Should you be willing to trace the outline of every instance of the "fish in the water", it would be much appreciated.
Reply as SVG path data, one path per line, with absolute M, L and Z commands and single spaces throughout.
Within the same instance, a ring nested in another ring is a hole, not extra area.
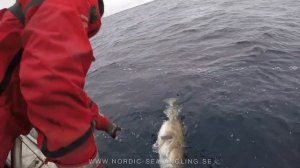
M 161 168 L 182 168 L 183 166 L 184 152 L 184 128 L 182 122 L 179 118 L 179 115 L 181 111 L 181 107 L 177 105 L 176 99 L 172 98 L 164 101 L 168 104 L 166 111 L 165 109 L 164 113 L 168 116 L 168 120 L 164 121 L 164 122 L 159 131 L 156 143 L 153 146 L 154 151 L 158 153 L 159 155 L 159 163 Z

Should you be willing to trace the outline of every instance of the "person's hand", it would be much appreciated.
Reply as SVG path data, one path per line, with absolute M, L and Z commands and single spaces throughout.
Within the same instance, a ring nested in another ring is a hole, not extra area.
M 107 135 L 108 133 L 114 140 L 117 136 L 119 131 L 121 131 L 121 128 L 117 125 L 113 123 L 109 122 L 107 126 L 105 132 L 106 130 Z
M 93 124 L 96 130 L 100 130 L 104 131 L 108 134 L 113 138 L 115 139 L 116 138 L 119 131 L 121 131 L 121 128 L 117 125 L 111 122 L 108 118 L 108 117 L 105 116 L 99 113 L 96 113 L 98 114 L 94 117 Z

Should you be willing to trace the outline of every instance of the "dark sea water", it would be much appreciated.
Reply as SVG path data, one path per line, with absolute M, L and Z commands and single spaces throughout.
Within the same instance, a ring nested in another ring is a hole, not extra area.
M 123 128 L 122 133 L 119 140 L 112 140 L 103 133 L 98 133 L 96 137 L 101 157 L 105 159 L 141 159 L 144 164 L 117 164 L 109 163 L 106 168 L 132 168 L 136 167 L 145 168 L 158 168 L 158 164 L 146 164 L 147 159 L 157 159 L 158 155 L 152 151 L 152 146 L 155 142 L 158 130 L 166 117 L 163 113 L 165 107 L 164 98 L 176 97 L 183 108 L 182 116 L 186 129 L 186 151 L 187 159 L 197 160 L 202 163 L 185 165 L 188 168 L 192 167 L 203 168 L 211 167 L 226 168 L 300 168 L 300 0 L 191 0 L 157 0 L 147 4 L 104 18 L 102 31 L 92 41 L 95 52 L 96 61 L 93 65 L 87 79 L 86 89 L 89 94 L 99 105 L 102 112 Z M 200 159 L 214 159 L 214 164 L 205 164 Z

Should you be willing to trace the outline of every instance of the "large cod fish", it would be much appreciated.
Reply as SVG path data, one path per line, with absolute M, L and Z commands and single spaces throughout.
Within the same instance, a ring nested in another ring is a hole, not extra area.
M 181 107 L 177 106 L 176 99 L 172 98 L 164 101 L 168 104 L 168 105 L 165 111 L 163 112 L 167 115 L 168 119 L 168 120 L 164 121 L 159 131 L 156 143 L 153 146 L 154 151 L 158 153 L 159 155 L 159 160 L 160 168 L 181 168 L 183 167 L 184 157 L 184 129 L 182 121 L 179 119 L 179 115 L 181 111 Z

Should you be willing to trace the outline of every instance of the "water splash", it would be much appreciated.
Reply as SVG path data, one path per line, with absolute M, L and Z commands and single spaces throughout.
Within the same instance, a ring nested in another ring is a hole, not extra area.
M 182 109 L 179 105 L 178 107 L 177 100 L 176 98 L 170 98 L 163 101 L 169 105 L 167 107 L 165 111 L 164 109 L 164 112 L 170 120 L 178 119 L 178 117 Z

